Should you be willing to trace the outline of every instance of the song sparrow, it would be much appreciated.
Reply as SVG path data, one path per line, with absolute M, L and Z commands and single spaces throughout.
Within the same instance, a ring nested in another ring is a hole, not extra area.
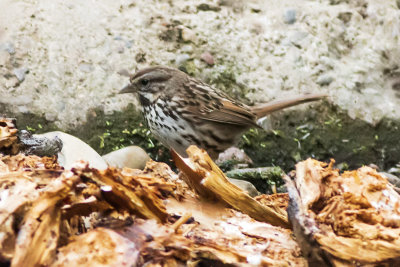
M 225 94 L 177 69 L 160 66 L 141 69 L 130 77 L 130 84 L 123 88 L 119 93 L 137 93 L 142 107 L 142 113 L 153 135 L 166 146 L 172 148 L 182 155 L 186 155 L 185 149 L 193 144 L 205 149 L 215 159 L 219 153 L 234 145 L 238 140 L 242 133 L 252 127 L 258 127 L 257 120 L 275 111 L 288 107 L 311 101 L 318 100 L 326 96 L 322 94 L 310 94 L 282 100 L 275 101 L 255 106 L 248 106 L 232 99 Z

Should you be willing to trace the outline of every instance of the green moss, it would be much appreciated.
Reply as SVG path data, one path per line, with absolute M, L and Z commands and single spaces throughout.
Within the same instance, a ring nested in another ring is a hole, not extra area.
M 384 170 L 394 166 L 400 161 L 400 143 L 398 139 L 400 130 L 400 121 L 385 119 L 373 126 L 361 120 L 352 120 L 347 113 L 328 103 L 319 102 L 302 111 L 294 110 L 280 112 L 271 116 L 272 130 L 251 129 L 243 135 L 240 145 L 250 157 L 257 166 L 280 166 L 285 172 L 293 169 L 296 162 L 311 157 L 325 161 L 334 158 L 341 169 L 354 169 L 366 164 L 374 163 Z M 76 136 L 86 142 L 98 152 L 102 154 L 130 145 L 138 145 L 145 149 L 153 159 L 170 163 L 169 151 L 153 138 L 150 132 L 143 123 L 141 115 L 136 111 L 134 106 L 130 105 L 126 109 L 106 115 L 100 108 L 88 112 L 86 123 L 72 129 L 63 130 Z M 27 129 L 34 133 L 41 133 L 50 131 L 59 130 L 55 123 L 46 120 L 44 116 L 32 114 L 21 114 L 9 112 L 5 105 L 0 105 L 0 109 L 8 116 L 17 118 L 18 129 Z M 224 168 L 229 169 L 228 163 Z
M 27 130 L 34 134 L 47 132 L 51 131 L 55 131 L 59 130 L 55 123 L 49 121 L 44 118 L 44 115 L 40 115 L 31 113 L 16 113 L 9 111 L 8 107 L 4 104 L 0 104 L 0 110 L 2 110 L 4 116 L 8 117 L 12 117 L 17 119 L 17 126 L 19 130 Z
M 378 125 L 373 126 L 361 120 L 352 120 L 347 113 L 328 103 L 314 104 L 304 111 L 287 111 L 271 116 L 273 131 L 265 131 L 254 128 L 242 136 L 241 146 L 252 159 L 256 166 L 279 166 L 288 171 L 294 168 L 296 162 L 310 157 L 326 161 L 333 157 L 341 168 L 346 169 L 358 168 L 363 165 L 373 163 L 385 170 L 400 161 L 400 144 L 398 138 L 400 122 L 387 119 L 383 119 Z
M 169 151 L 156 140 L 152 136 L 150 132 L 144 123 L 141 114 L 137 111 L 133 105 L 130 105 L 122 111 L 115 111 L 111 114 L 105 114 L 103 110 L 99 108 L 89 111 L 85 125 L 81 126 L 69 131 L 72 134 L 80 138 L 89 144 L 93 148 L 102 155 L 121 148 L 132 145 L 140 146 L 148 152 L 152 158 L 158 161 L 164 161 L 168 162 L 169 158 Z
M 255 168 L 235 170 L 229 171 L 225 173 L 228 177 L 237 179 L 244 180 L 251 182 L 256 188 L 259 192 L 266 193 L 270 194 L 274 192 L 273 187 L 279 190 L 284 183 L 282 179 L 283 172 L 280 167 L 267 167 L 263 168 Z
M 130 105 L 125 109 L 121 111 L 116 111 L 111 114 L 105 114 L 101 108 L 90 110 L 87 114 L 87 119 L 85 123 L 77 127 L 69 129 L 59 129 L 54 122 L 50 122 L 42 116 L 29 113 L 11 113 L 5 105 L 0 105 L 0 108 L 5 111 L 6 116 L 17 118 L 17 126 L 20 130 L 25 129 L 37 134 L 53 131 L 63 131 L 75 136 L 87 143 L 101 155 L 103 155 L 112 151 L 131 145 L 136 145 L 145 149 L 154 160 L 169 162 L 170 160 L 169 151 L 156 140 L 152 136 L 150 132 L 144 124 L 140 113 L 136 110 L 134 106 Z

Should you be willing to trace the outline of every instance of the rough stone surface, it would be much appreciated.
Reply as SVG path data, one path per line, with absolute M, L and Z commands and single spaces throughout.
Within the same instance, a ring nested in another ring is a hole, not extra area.
M 69 126 L 76 125 L 85 120 L 86 111 L 101 104 L 107 112 L 120 109 L 135 99 L 114 94 L 129 80 L 117 74 L 120 68 L 131 70 L 153 64 L 174 65 L 177 54 L 189 53 L 183 49 L 189 43 L 194 43 L 192 55 L 201 55 L 202 51 L 211 51 L 215 56 L 215 66 L 208 66 L 199 60 L 192 60 L 195 75 L 206 79 L 233 69 L 235 81 L 249 88 L 246 94 L 250 101 L 263 102 L 271 99 L 301 92 L 325 91 L 330 94 L 332 101 L 347 110 L 352 118 L 358 117 L 375 124 L 384 116 L 395 118 L 400 115 L 400 101 L 391 85 L 399 78 L 398 61 L 400 54 L 399 38 L 400 26 L 399 10 L 394 1 L 361 0 L 357 1 L 219 1 L 203 1 L 200 9 L 197 1 L 118 1 L 104 0 L 95 4 L 91 2 L 51 0 L 35 1 L 27 0 L 19 1 L 3 0 L 0 4 L 0 50 L 8 52 L 10 56 L 6 63 L 0 66 L 0 85 L 10 85 L 0 91 L 0 101 L 13 106 L 17 110 L 43 114 L 64 129 Z M 15 66 L 29 68 L 29 72 L 21 83 L 7 83 Z M 291 10 L 296 10 L 296 23 L 287 25 L 281 16 Z M 324 73 L 332 74 L 332 82 L 317 80 Z M 14 100 L 22 96 L 30 98 L 28 103 Z M 327 85 L 322 89 L 320 83 Z
M 134 71 L 138 68 L 158 64 L 178 67 L 250 104 L 307 92 L 324 92 L 330 94 L 329 101 L 345 112 L 338 116 L 334 114 L 311 115 L 314 122 L 310 122 L 310 105 L 303 105 L 290 114 L 306 116 L 306 127 L 297 119 L 284 120 L 282 113 L 272 117 L 273 133 L 261 134 L 264 139 L 254 138 L 253 131 L 243 137 L 242 146 L 258 166 L 276 164 L 286 169 L 292 167 L 294 162 L 309 156 L 325 160 L 331 157 L 354 164 L 376 163 L 381 167 L 391 167 L 400 160 L 399 145 L 390 138 L 398 136 L 400 95 L 399 44 L 400 22 L 399 9 L 396 1 L 370 0 L 344 1 L 293 1 L 289 0 L 277 1 L 219 1 L 205 0 L 200 3 L 194 0 L 158 1 L 103 0 L 98 2 L 72 0 L 67 2 L 59 0 L 22 1 L 2 0 L 0 4 L 0 110 L 24 120 L 23 126 L 41 132 L 59 129 L 74 133 L 102 154 L 119 148 L 123 145 L 139 145 L 149 151 L 154 159 L 164 158 L 165 153 L 139 123 L 138 131 L 129 126 L 133 122 L 123 113 L 137 103 L 135 97 L 115 94 L 128 82 L 128 77 L 119 74 L 123 70 Z M 200 59 L 205 50 L 213 56 L 214 65 L 210 65 Z M 101 119 L 92 111 L 100 108 L 105 112 Z M 295 23 L 285 23 L 285 16 Z M 289 10 L 295 10 L 295 17 L 291 16 Z M 119 110 L 121 117 L 112 117 Z

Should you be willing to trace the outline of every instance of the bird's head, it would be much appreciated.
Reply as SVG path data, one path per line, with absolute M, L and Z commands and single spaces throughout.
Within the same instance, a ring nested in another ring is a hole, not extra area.
M 120 94 L 127 93 L 136 93 L 139 95 L 139 99 L 142 105 L 146 105 L 155 101 L 160 97 L 160 95 L 173 90 L 174 87 L 179 86 L 180 82 L 184 78 L 186 74 L 178 70 L 161 66 L 157 66 L 155 67 L 151 67 L 139 70 L 134 74 L 130 76 L 130 83 L 126 86 L 119 92 Z

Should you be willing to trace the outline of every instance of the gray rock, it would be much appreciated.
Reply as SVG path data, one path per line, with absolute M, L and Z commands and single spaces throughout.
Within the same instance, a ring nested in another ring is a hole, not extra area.
M 103 158 L 108 165 L 120 168 L 126 167 L 134 169 L 143 169 L 150 158 L 146 152 L 141 148 L 137 146 L 129 146 L 109 153 L 103 156 Z
M 292 24 L 296 22 L 296 10 L 291 8 L 292 9 L 289 9 L 285 10 L 284 14 L 284 18 L 283 18 L 285 23 L 288 24 Z
M 25 81 L 24 80 L 26 75 L 29 71 L 29 69 L 24 67 L 20 68 L 18 68 L 13 70 L 14 75 L 16 76 L 19 82 Z
M 395 186 L 399 188 L 400 188 L 400 178 L 395 175 L 391 174 L 392 173 L 382 172 L 378 172 L 382 175 L 386 177 L 387 177 L 388 181 Z
M 260 195 L 260 192 L 258 191 L 257 190 L 253 184 L 247 181 L 232 178 L 228 178 L 230 182 L 234 184 L 243 190 L 249 195 L 252 197 L 254 197 Z
M 57 137 L 49 138 L 41 136 L 33 135 L 29 132 L 25 130 L 21 130 L 19 134 L 19 138 L 21 145 L 21 151 L 25 154 L 31 155 L 46 156 L 52 156 L 58 154 L 62 150 L 63 144 L 61 140 Z
M 55 131 L 39 135 L 33 135 L 36 137 L 46 137 L 50 139 L 57 137 L 62 140 L 63 146 L 61 152 L 58 153 L 58 163 L 66 169 L 72 168 L 76 163 L 78 161 L 82 160 L 88 162 L 90 167 L 95 168 L 102 170 L 106 169 L 108 166 L 104 159 L 92 148 L 87 144 L 78 138 L 63 132 L 59 131 Z
M 222 153 L 220 153 L 218 158 L 216 162 L 217 164 L 221 164 L 224 162 L 229 161 L 233 161 L 237 164 L 239 163 L 247 166 L 253 164 L 252 160 L 250 159 L 243 149 L 240 149 L 236 147 L 230 147 Z

